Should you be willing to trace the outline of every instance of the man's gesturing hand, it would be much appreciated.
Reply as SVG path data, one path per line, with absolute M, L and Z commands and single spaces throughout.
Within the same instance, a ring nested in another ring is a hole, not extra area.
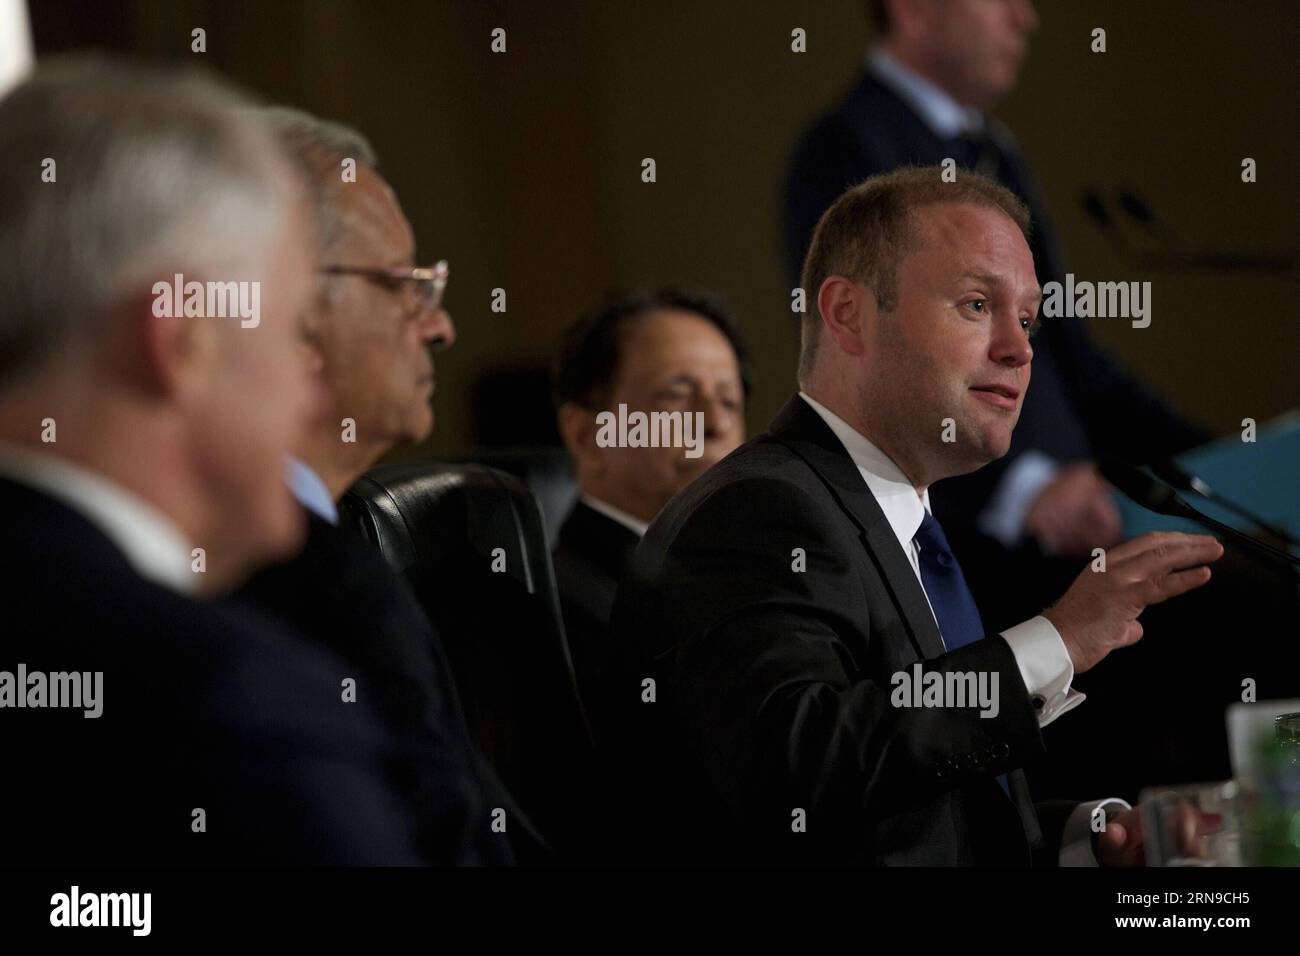
M 1205 584 L 1211 578 L 1207 564 L 1222 556 L 1223 547 L 1213 536 L 1153 531 L 1118 546 L 1106 553 L 1106 569 L 1103 573 L 1086 567 L 1060 600 L 1043 614 L 1059 631 L 1077 674 L 1091 669 L 1113 649 L 1135 643 L 1144 633 L 1137 618 L 1148 605 L 1161 602 Z

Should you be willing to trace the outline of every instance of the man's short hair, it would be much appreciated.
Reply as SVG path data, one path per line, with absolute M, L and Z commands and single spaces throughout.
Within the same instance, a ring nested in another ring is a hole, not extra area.
M 705 293 L 672 287 L 659 287 L 609 295 L 599 306 L 581 317 L 565 331 L 554 375 L 554 396 L 557 407 L 570 402 L 590 408 L 602 406 L 619 372 L 622 341 L 628 326 L 653 312 L 667 310 L 692 313 L 712 323 L 727 339 L 736 355 L 745 399 L 750 393 L 752 378 L 747 347 L 735 319 L 722 303 Z
M 906 167 L 870 178 L 844 192 L 822 216 L 815 229 L 803 267 L 801 284 L 809 304 L 802 317 L 799 375 L 801 381 L 812 371 L 823 323 L 817 303 L 819 289 L 829 276 L 841 276 L 859 281 L 872 290 L 881 311 L 891 312 L 897 304 L 897 268 L 902 259 L 913 250 L 916 239 L 913 213 L 922 207 L 942 203 L 962 203 L 1001 210 L 1015 222 L 1028 242 L 1031 219 L 1026 205 L 1011 191 L 989 179 L 969 171 L 961 171 L 955 182 L 943 182 L 941 166 Z
M 77 57 L 45 65 L 0 100 L 0 367 L 0 382 L 36 367 L 75 342 L 95 337 L 112 302 L 138 284 L 172 279 L 161 271 L 188 265 L 231 278 L 257 264 L 287 221 L 298 183 L 262 127 L 239 116 L 246 100 L 192 70 L 142 68 L 102 59 Z
M 296 167 L 304 182 L 304 187 L 313 212 L 316 248 L 323 255 L 345 234 L 346 224 L 337 199 L 343 186 L 342 163 L 347 158 L 374 170 L 378 164 L 377 155 L 366 137 L 355 129 L 334 121 L 322 120 L 301 110 L 278 106 L 261 109 L 257 112 Z

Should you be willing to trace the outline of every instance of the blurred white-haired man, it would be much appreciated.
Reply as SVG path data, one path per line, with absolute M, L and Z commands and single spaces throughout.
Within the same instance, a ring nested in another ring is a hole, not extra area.
M 404 802 L 381 769 L 390 733 L 366 702 L 349 701 L 347 664 L 251 613 L 199 600 L 237 585 L 257 565 L 297 548 L 304 534 L 301 512 L 281 480 L 285 456 L 299 441 L 315 399 L 299 344 L 299 319 L 311 289 L 308 219 L 295 175 L 265 131 L 238 108 L 243 101 L 206 80 L 79 60 L 42 70 L 0 102 L 0 404 L 0 576 L 9 592 L 0 692 L 0 742 L 24 781 L 0 792 L 0 816 L 10 823 L 5 857 L 12 863 L 419 863 Z

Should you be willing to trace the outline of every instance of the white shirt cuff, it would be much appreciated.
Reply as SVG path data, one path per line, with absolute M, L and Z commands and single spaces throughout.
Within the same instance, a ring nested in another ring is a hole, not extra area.
M 1057 718 L 1082 703 L 1087 696 L 1072 689 L 1073 665 L 1058 631 L 1048 619 L 1040 615 L 1002 632 L 1002 636 L 1011 647 L 1026 688 L 1038 714 L 1039 727 L 1045 727 Z
M 1026 517 L 1031 506 L 1045 486 L 1051 482 L 1059 469 L 1059 465 L 1042 451 L 1029 450 L 1020 454 L 1008 467 L 990 499 L 989 504 L 978 517 L 977 524 L 980 531 L 1010 548 L 1017 546 L 1023 537 Z
M 1095 867 L 1100 865 L 1093 851 L 1092 844 L 1093 829 L 1091 825 L 1092 814 L 1097 807 L 1106 807 L 1108 816 L 1118 811 L 1131 810 L 1131 805 L 1119 798 L 1108 798 L 1082 803 L 1075 807 L 1068 818 L 1062 832 L 1061 847 L 1058 860 L 1061 867 L 1072 866 Z

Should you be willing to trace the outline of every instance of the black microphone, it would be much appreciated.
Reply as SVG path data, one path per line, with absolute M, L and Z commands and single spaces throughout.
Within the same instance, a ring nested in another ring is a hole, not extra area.
M 1086 213 L 1098 226 L 1122 258 L 1128 258 L 1131 254 L 1131 249 L 1122 232 L 1111 217 L 1101 194 L 1091 187 L 1086 187 L 1081 196 L 1082 204 Z
M 1189 243 L 1162 219 L 1156 215 L 1148 203 L 1133 191 L 1121 189 L 1118 194 L 1118 203 L 1123 210 L 1154 237 L 1164 244 L 1166 248 L 1182 259 L 1188 257 Z
M 1235 528 L 1212 519 L 1193 508 L 1170 487 L 1156 480 L 1130 464 L 1112 459 L 1099 462 L 1099 469 L 1103 477 L 1134 502 L 1156 513 L 1187 519 L 1225 535 L 1267 557 L 1300 567 L 1300 558 L 1269 545 Z
M 1139 225 L 1165 248 L 1164 254 L 1143 256 L 1142 261 L 1147 268 L 1197 271 L 1202 270 L 1260 270 L 1270 272 L 1294 272 L 1297 267 L 1297 256 L 1289 253 L 1241 253 L 1236 251 L 1199 249 L 1190 243 L 1165 220 L 1156 214 L 1150 204 L 1133 190 L 1122 189 L 1118 191 L 1118 204 L 1127 216 Z
M 1121 207 L 1131 216 L 1143 225 L 1147 225 L 1153 222 L 1155 218 L 1148 204 L 1141 198 L 1131 191 L 1121 189 L 1118 194 L 1118 200 Z
M 1292 545 L 1300 545 L 1295 538 L 1284 529 L 1261 518 L 1242 506 L 1214 492 L 1204 480 L 1186 471 L 1173 461 L 1167 459 L 1153 463 L 1148 466 L 1157 477 L 1179 490 L 1192 492 L 1227 509 L 1244 518 L 1261 529 Z

